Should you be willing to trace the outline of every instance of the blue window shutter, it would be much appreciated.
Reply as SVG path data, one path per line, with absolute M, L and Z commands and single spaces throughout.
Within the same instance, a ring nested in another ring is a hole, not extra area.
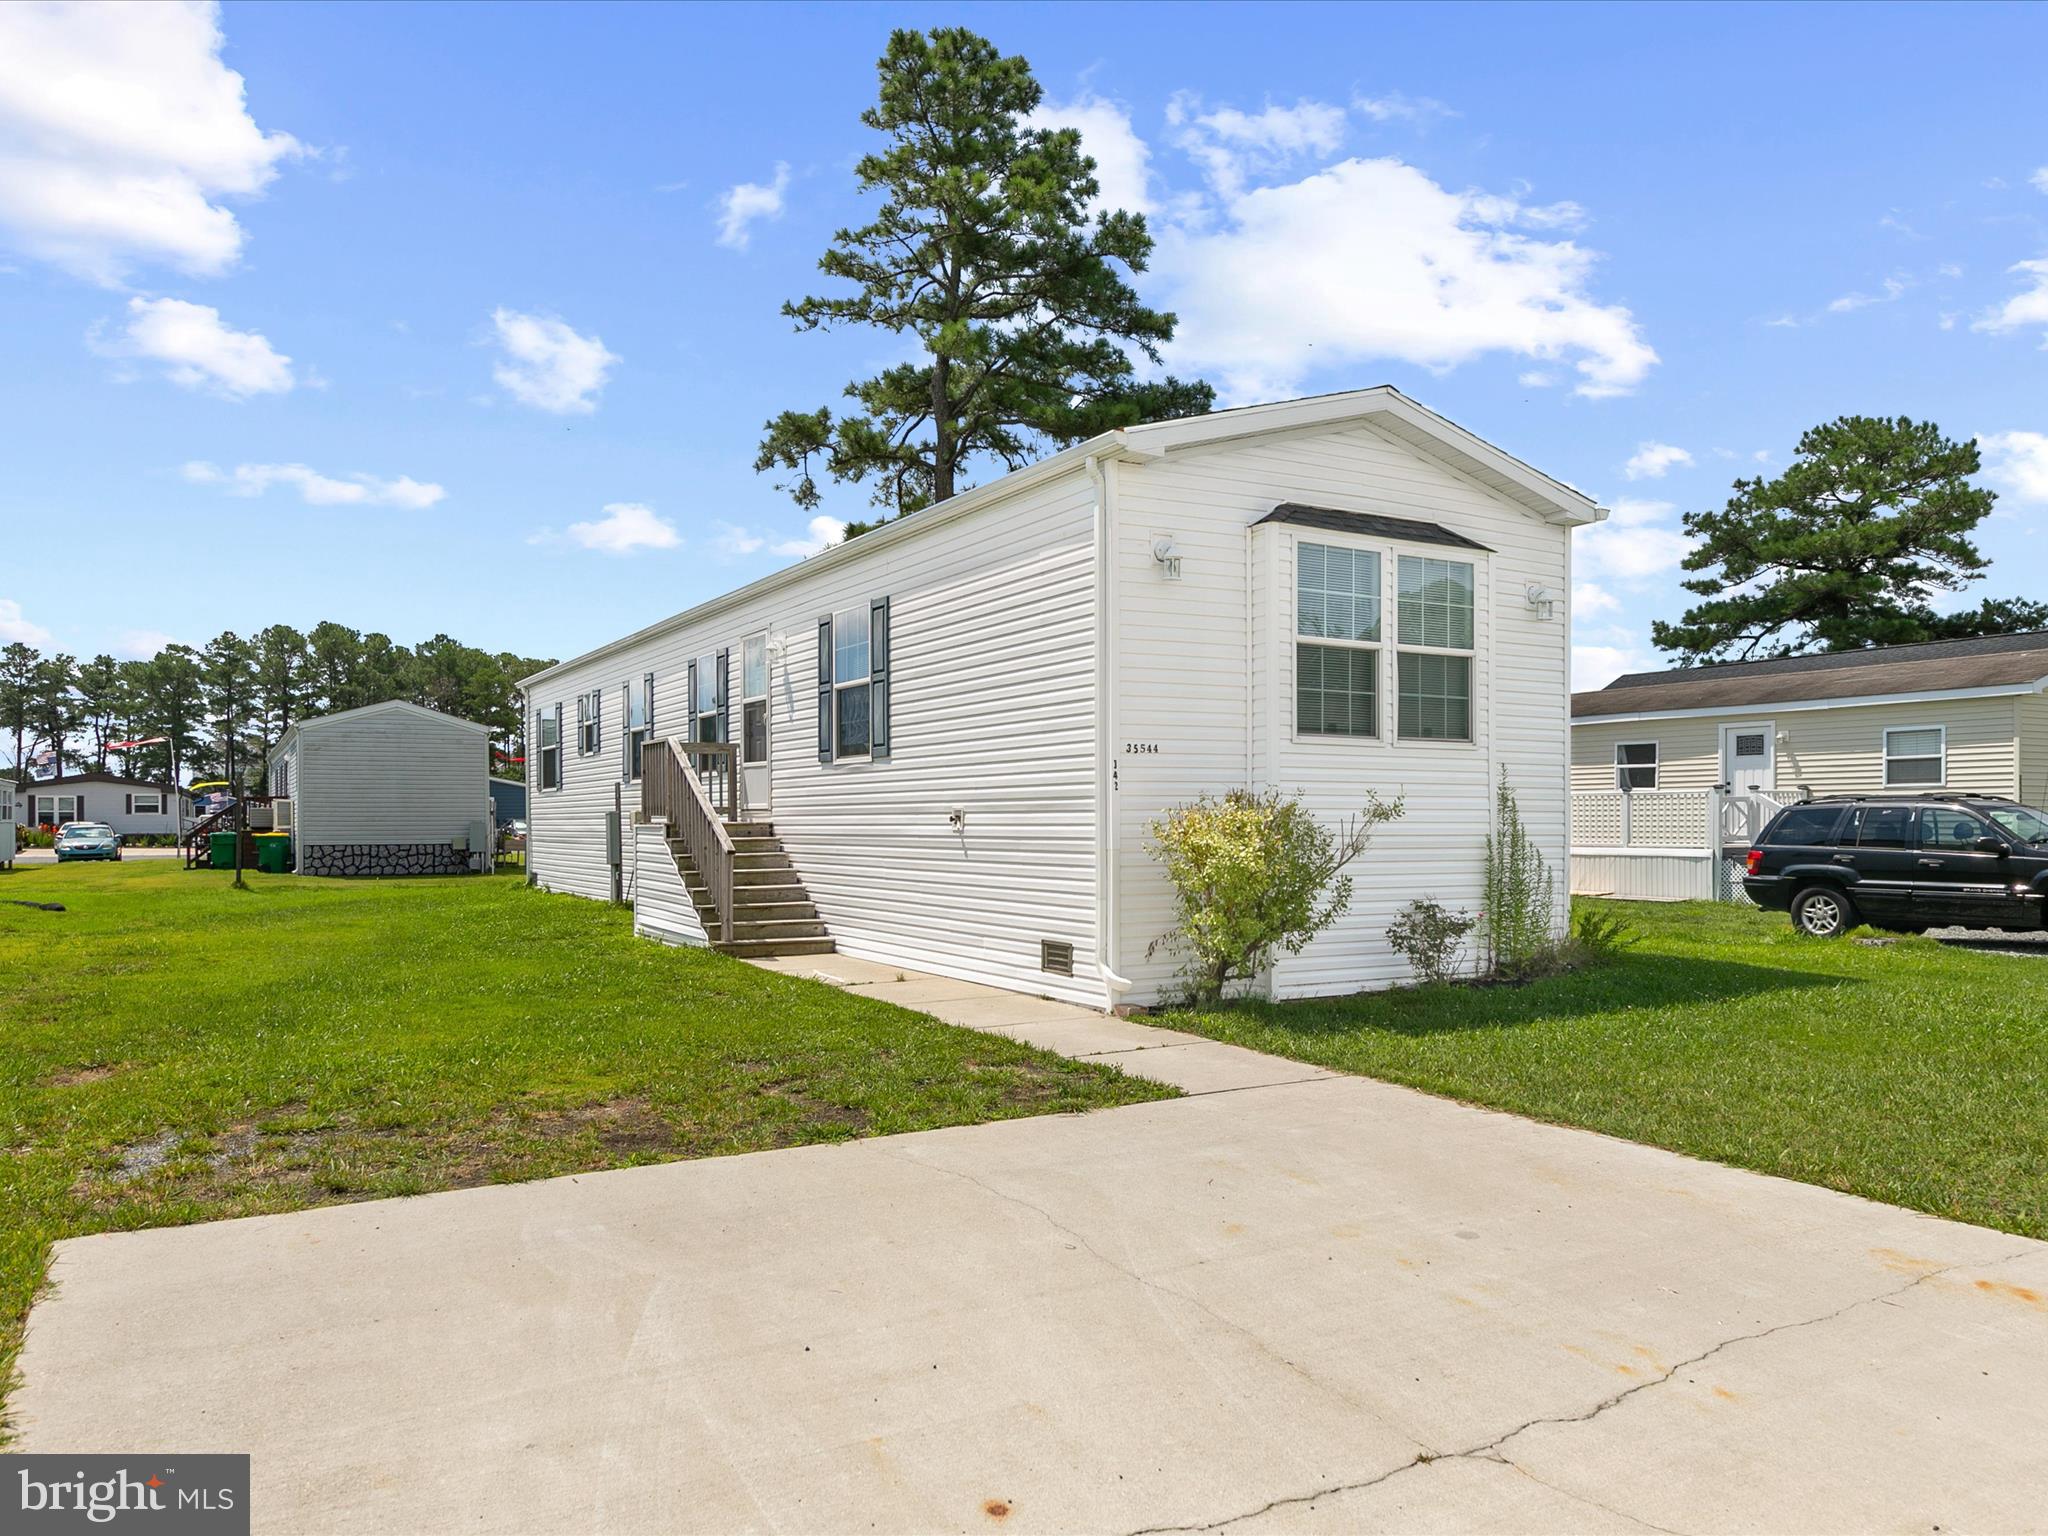
M 621 778 L 630 781 L 632 777 L 631 751 L 632 747 L 631 712 L 631 683 L 622 685 Z
M 644 677 L 645 691 L 646 715 L 645 721 L 647 737 L 650 742 L 656 739 L 655 720 L 655 674 L 650 670 Z
M 602 748 L 602 690 L 593 690 L 591 697 L 593 732 L 593 752 L 601 752 Z
M 834 756 L 833 711 L 833 621 L 829 614 L 820 618 L 818 626 L 818 753 L 821 763 L 832 763 Z
M 684 736 L 687 741 L 694 742 L 697 737 L 697 705 L 699 680 L 697 663 L 693 660 L 688 664 L 686 673 L 687 703 L 686 726 Z
M 732 741 L 729 714 L 729 696 L 730 649 L 721 649 L 717 654 L 716 660 L 717 672 L 715 681 L 718 740 L 722 742 Z
M 873 600 L 871 607 L 871 635 L 870 646 L 871 668 L 870 706 L 871 728 L 871 758 L 888 758 L 891 752 L 890 707 L 892 670 L 890 634 L 890 599 L 886 596 Z

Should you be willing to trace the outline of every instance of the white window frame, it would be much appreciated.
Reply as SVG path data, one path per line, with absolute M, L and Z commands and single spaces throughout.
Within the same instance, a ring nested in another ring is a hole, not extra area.
M 627 782 L 637 782 L 644 776 L 643 756 L 645 747 L 652 738 L 653 720 L 653 672 L 648 672 L 627 682 L 622 688 L 623 700 L 621 727 L 623 735 L 624 777 Z M 637 713 L 639 724 L 634 724 Z
M 1931 789 L 1946 787 L 1947 782 L 1947 748 L 1945 724 L 1895 724 L 1882 728 L 1881 743 L 1882 773 L 1884 788 Z M 1940 745 L 1938 753 L 1932 755 L 1938 766 L 1938 777 L 1932 781 L 1894 782 L 1892 775 L 1893 762 L 1923 762 L 1929 760 L 1930 753 L 1893 754 L 1890 738 L 1895 734 L 1930 731 L 1939 733 Z
M 872 602 L 864 600 L 847 608 L 835 610 L 832 615 L 833 657 L 833 761 L 838 762 L 865 762 L 871 760 L 874 736 L 872 707 L 873 645 Z M 841 702 L 845 693 L 855 688 L 868 689 L 869 709 L 866 744 L 857 751 L 844 750 L 841 743 Z M 856 615 L 866 637 L 863 648 L 866 663 L 859 677 L 848 678 L 841 675 L 839 638 L 843 623 Z
M 534 754 L 536 771 L 534 786 L 539 793 L 559 793 L 563 786 L 562 705 L 558 703 L 541 711 L 538 716 Z M 554 756 L 552 784 L 547 783 L 549 777 L 547 755 L 552 752 Z M 548 731 L 552 727 L 555 734 L 555 742 L 549 746 L 547 739 Z
M 1290 634 L 1291 685 L 1287 691 L 1294 738 L 1298 741 L 1352 744 L 1381 743 L 1387 740 L 1387 671 L 1384 657 L 1391 628 L 1387 596 L 1389 557 L 1385 549 L 1375 544 L 1324 537 L 1308 538 L 1296 536 L 1292 548 L 1289 609 L 1292 619 Z M 1378 605 L 1377 639 L 1365 640 L 1303 634 L 1301 624 L 1301 566 L 1303 548 L 1342 549 L 1354 556 L 1364 555 L 1373 558 L 1378 574 L 1376 601 Z M 1303 730 L 1300 715 L 1300 656 L 1303 645 L 1371 653 L 1374 684 L 1374 729 L 1368 733 Z
M 160 792 L 133 792 L 130 797 L 131 815 L 162 815 L 164 811 L 164 795 Z M 143 803 L 146 798 L 153 803 L 146 806 Z
M 695 690 L 690 701 L 690 737 L 693 742 L 709 742 L 718 740 L 719 652 L 713 650 L 693 659 Z M 708 692 L 708 706 L 701 702 Z
M 771 662 L 767 633 L 763 633 L 744 638 L 741 645 L 741 697 L 739 741 L 742 762 L 749 766 L 758 766 L 768 763 L 771 751 L 769 736 L 772 712 L 769 707 L 770 670 Z M 759 757 L 747 756 L 748 740 L 747 720 L 749 705 L 760 704 L 762 721 L 762 751 Z M 751 690 L 750 655 L 757 646 L 760 654 L 760 688 L 758 692 Z
M 1455 547 L 1455 555 L 1440 552 L 1450 546 L 1430 545 L 1422 549 L 1398 548 L 1394 551 L 1391 597 L 1383 601 L 1391 620 L 1392 677 L 1389 698 L 1393 728 L 1392 739 L 1402 745 L 1417 744 L 1432 749 L 1440 747 L 1475 747 L 1480 739 L 1480 674 L 1478 655 L 1482 605 L 1481 594 L 1488 589 L 1486 568 L 1477 551 Z M 1464 648 L 1428 645 L 1419 640 L 1410 641 L 1400 630 L 1399 562 L 1403 559 L 1428 560 L 1466 566 L 1472 574 L 1472 645 Z M 1468 734 L 1464 737 L 1408 736 L 1400 730 L 1400 655 L 1463 657 L 1469 665 L 1467 698 Z
M 1654 790 L 1658 789 L 1661 757 L 1659 742 L 1654 741 L 1616 742 L 1614 750 L 1615 784 L 1619 789 Z M 1648 762 L 1625 762 L 1622 755 L 1625 750 L 1649 747 L 1652 756 Z M 1649 783 L 1645 785 L 1631 785 L 1628 779 L 1629 771 L 1638 771 L 1649 769 Z

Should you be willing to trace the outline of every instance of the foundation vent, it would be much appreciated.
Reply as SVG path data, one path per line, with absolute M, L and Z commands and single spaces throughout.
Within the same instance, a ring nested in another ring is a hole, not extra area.
M 1074 973 L 1074 950 L 1071 942 L 1042 939 L 1041 944 L 1041 971 L 1070 978 Z

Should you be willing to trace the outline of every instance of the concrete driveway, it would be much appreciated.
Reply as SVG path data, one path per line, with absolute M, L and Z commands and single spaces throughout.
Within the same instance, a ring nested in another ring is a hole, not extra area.
M 261 1531 L 1157 1531 L 1161 1530 L 2008 1531 L 2048 1528 L 2048 1246 L 1041 1003 L 829 960 L 858 985 L 1190 1084 L 1179 1101 L 63 1243 L 30 1330 L 16 1407 L 25 1450 L 251 1450 Z

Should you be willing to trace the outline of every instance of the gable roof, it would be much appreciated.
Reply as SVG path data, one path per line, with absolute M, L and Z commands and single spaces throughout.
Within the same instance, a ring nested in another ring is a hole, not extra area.
M 45 779 L 31 780 L 21 786 L 24 791 L 42 792 L 49 789 L 82 784 L 100 783 L 155 792 L 171 792 L 170 786 L 158 781 L 120 776 L 100 771 L 90 771 Z
M 371 716 L 398 713 L 406 713 L 465 728 L 488 737 L 489 729 L 485 725 L 405 700 L 393 699 L 348 710 L 314 716 L 295 722 L 281 735 L 273 751 L 281 751 L 291 742 L 302 734 L 327 728 L 341 722 L 359 721 Z
M 1569 527 L 1603 520 L 1607 512 L 1585 494 L 1543 473 L 1411 400 L 1394 387 L 1383 385 L 1132 426 L 1103 433 L 910 515 L 896 519 L 757 580 L 520 679 L 522 690 L 579 665 L 700 621 L 808 575 L 891 548 L 895 543 L 1090 463 L 1116 459 L 1145 463 L 1246 438 L 1358 423 L 1369 424 L 1544 521 Z
M 1728 663 L 1623 675 L 1602 689 L 1572 695 L 1573 720 L 1716 711 L 1782 704 L 1808 704 L 1907 695 L 2026 693 L 2048 688 L 2048 631 L 1795 656 L 1758 662 Z

